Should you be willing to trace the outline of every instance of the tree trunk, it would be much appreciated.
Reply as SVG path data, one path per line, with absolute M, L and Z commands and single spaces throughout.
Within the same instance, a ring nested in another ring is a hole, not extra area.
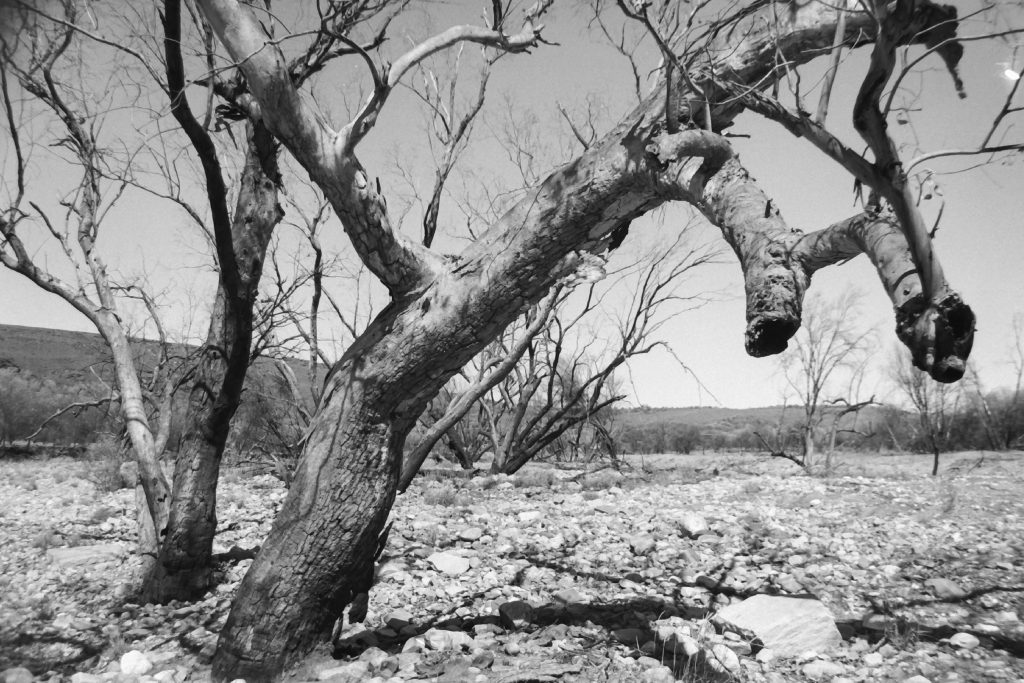
M 220 280 L 206 342 L 190 394 L 185 427 L 178 449 L 169 514 L 158 560 L 143 589 L 143 597 L 149 601 L 192 600 L 200 598 L 209 589 L 213 541 L 216 529 L 216 493 L 220 466 L 232 419 L 239 404 L 249 364 L 253 325 L 253 310 L 266 251 L 274 228 L 283 215 L 277 199 L 278 174 L 275 143 L 263 125 L 247 125 L 248 148 L 236 208 L 230 228 L 239 290 L 231 293 L 224 279 Z
M 812 427 L 805 427 L 803 431 L 803 440 L 802 465 L 806 468 L 813 466 L 816 453 L 815 452 L 814 433 Z
M 112 309 L 97 314 L 93 321 L 111 349 L 120 397 L 121 413 L 127 435 L 139 467 L 136 491 L 138 537 L 139 545 L 138 552 L 143 561 L 139 569 L 140 575 L 133 578 L 138 583 L 142 582 L 155 566 L 160 540 L 158 530 L 165 527 L 168 515 L 169 487 L 161 465 L 145 409 L 142 388 L 138 378 L 129 341 Z
M 404 398 L 399 387 L 380 365 L 362 366 L 366 359 L 354 355 L 342 359 L 330 374 L 319 413 L 311 424 L 308 441 L 287 500 L 263 548 L 239 588 L 233 609 L 222 632 L 212 671 L 216 681 L 244 678 L 250 682 L 275 680 L 283 668 L 328 636 L 346 604 L 370 589 L 379 538 L 396 495 L 404 439 L 415 420 L 394 420 L 390 413 Z
M 268 125 L 325 192 L 365 264 L 390 290 L 394 299 L 333 369 L 311 427 L 295 480 L 269 538 L 241 584 L 213 661 L 214 680 L 272 681 L 328 634 L 347 603 L 371 586 L 374 555 L 395 494 L 404 438 L 424 408 L 446 382 L 524 309 L 540 300 L 552 285 L 587 264 L 587 256 L 608 250 L 614 230 L 673 199 L 696 204 L 720 227 L 741 258 L 753 303 L 748 348 L 753 355 L 781 350 L 799 322 L 800 302 L 809 274 L 779 241 L 758 236 L 772 224 L 782 235 L 792 233 L 733 155 L 728 139 L 703 129 L 666 133 L 665 90 L 654 94 L 600 141 L 547 177 L 458 255 L 446 260 L 403 239 L 391 225 L 382 197 L 353 152 L 369 121 L 360 118 L 339 134 L 314 115 L 296 91 L 282 53 L 267 38 L 254 16 L 227 0 L 201 0 L 204 14 L 242 71 Z M 809 32 L 800 12 L 777 30 L 752 30 L 728 60 L 731 77 L 752 86 L 769 82 L 781 39 L 787 39 L 786 54 L 812 56 L 814 40 L 833 41 L 835 22 L 823 21 Z M 712 110 L 719 131 L 742 107 L 732 98 Z M 682 124 L 690 123 L 688 100 L 679 109 Z M 812 5 L 810 11 L 835 14 L 829 7 Z M 798 276 L 797 287 L 780 286 Z M 861 29 L 850 21 L 847 33 Z

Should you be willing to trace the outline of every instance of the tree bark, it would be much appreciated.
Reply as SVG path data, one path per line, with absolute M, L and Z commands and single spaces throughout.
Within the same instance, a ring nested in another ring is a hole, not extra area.
M 221 277 L 207 337 L 189 397 L 185 429 L 178 448 L 168 520 L 162 529 L 159 558 L 142 591 L 147 601 L 166 602 L 173 599 L 196 600 L 209 589 L 213 540 L 216 529 L 216 493 L 220 466 L 233 415 L 237 410 L 250 361 L 254 306 L 265 256 L 273 230 L 283 216 L 277 194 L 279 180 L 276 143 L 262 124 L 247 124 L 247 152 L 231 229 L 232 248 L 237 282 L 236 291 Z
M 390 289 L 394 299 L 332 369 L 292 487 L 265 545 L 241 584 L 213 661 L 214 680 L 272 681 L 328 634 L 347 603 L 371 588 L 374 558 L 398 482 L 404 438 L 428 402 L 454 374 L 527 307 L 539 301 L 551 286 L 584 263 L 583 253 L 605 251 L 616 228 L 672 199 L 695 203 L 723 229 L 748 271 L 755 270 L 756 251 L 769 260 L 768 269 L 787 279 L 807 271 L 770 240 L 745 252 L 767 217 L 780 232 L 791 233 L 733 157 L 727 139 L 705 130 L 666 134 L 663 88 L 581 156 L 550 175 L 460 254 L 445 260 L 403 240 L 391 227 L 383 203 L 354 154 L 353 124 L 336 134 L 298 98 L 279 49 L 266 40 L 253 16 L 229 0 L 200 0 L 204 13 L 247 79 L 269 127 L 324 190 L 366 264 Z M 800 11 L 788 25 L 751 30 L 722 67 L 733 80 L 753 84 L 772 72 L 780 43 L 787 52 L 809 60 L 817 41 L 832 44 L 835 11 L 814 3 L 811 10 L 833 16 L 809 27 Z M 747 337 L 752 353 L 779 347 L 798 325 L 803 286 L 777 288 L 764 297 L 765 332 Z M 710 127 L 720 131 L 741 108 L 734 100 L 711 110 L 723 118 Z M 872 36 L 851 20 L 846 29 L 867 41 Z M 771 273 L 763 282 L 771 288 L 776 278 Z M 687 93 L 682 80 L 672 89 Z

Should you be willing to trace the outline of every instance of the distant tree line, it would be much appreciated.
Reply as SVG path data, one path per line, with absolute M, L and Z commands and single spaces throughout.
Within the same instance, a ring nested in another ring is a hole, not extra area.
M 670 411 L 640 410 L 616 411 L 613 421 L 618 452 L 635 454 L 713 452 L 759 452 L 767 450 L 761 436 L 799 450 L 803 427 L 795 420 L 800 407 L 787 409 L 794 421 L 782 424 L 759 420 L 742 423 L 732 420 L 700 426 L 679 421 Z M 939 426 L 942 451 L 971 450 L 1003 450 L 1024 448 L 1024 399 L 1019 392 L 1004 390 L 980 392 L 967 385 L 957 401 L 946 407 Z M 884 451 L 916 453 L 932 453 L 934 448 L 931 434 L 918 412 L 912 409 L 886 405 L 871 411 L 856 431 L 842 429 L 837 433 L 836 447 L 845 450 Z M 642 421 L 634 416 L 643 413 Z

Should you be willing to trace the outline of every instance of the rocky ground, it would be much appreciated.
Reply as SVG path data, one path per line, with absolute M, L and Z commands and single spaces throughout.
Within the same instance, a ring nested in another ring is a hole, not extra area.
M 948 455 L 942 477 L 931 479 L 925 458 L 849 455 L 832 478 L 806 477 L 787 462 L 760 457 L 672 458 L 638 461 L 621 473 L 532 467 L 515 477 L 447 478 L 445 472 L 431 472 L 395 505 L 394 525 L 364 625 L 340 625 L 335 649 L 318 652 L 290 680 L 591 681 L 954 681 L 1024 681 L 1024 454 Z M 134 493 L 125 489 L 113 491 L 89 463 L 52 459 L 0 463 L 0 668 L 3 680 L 142 681 L 177 682 L 209 678 L 209 660 L 238 582 L 252 560 L 224 558 L 221 584 L 198 604 L 136 605 L 125 599 L 132 566 Z M 259 545 L 286 491 L 275 478 L 229 470 L 222 481 L 217 552 Z

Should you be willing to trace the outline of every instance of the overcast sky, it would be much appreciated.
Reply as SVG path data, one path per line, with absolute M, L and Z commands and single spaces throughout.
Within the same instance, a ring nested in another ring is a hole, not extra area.
M 1024 219 L 1024 158 L 967 170 L 977 159 L 932 163 L 945 205 L 935 244 L 949 280 L 976 312 L 979 324 L 973 356 L 988 387 L 1008 383 L 1012 316 L 1024 311 Z M 718 405 L 741 407 L 779 403 L 787 398 L 776 359 L 750 359 L 743 350 L 744 306 L 740 268 L 728 250 L 719 264 L 705 267 L 694 290 L 719 292 L 718 301 L 674 319 L 662 332 L 691 374 L 666 352 L 632 362 L 628 376 L 634 403 L 656 406 Z M 558 44 L 501 60 L 492 81 L 490 106 L 463 164 L 469 174 L 508 176 L 511 168 L 495 143 L 507 110 L 535 113 L 539 139 L 557 127 L 557 104 L 577 112 L 589 96 L 612 122 L 630 106 L 631 82 L 627 62 L 587 29 L 587 16 L 578 3 L 559 3 L 547 22 L 545 37 Z M 175 329 L 199 331 L 212 282 L 202 241 L 179 212 L 142 195 L 130 193 L 105 223 L 99 247 L 113 270 L 131 276 L 146 272 L 165 298 Z M 1012 41 L 968 42 L 962 70 L 969 98 L 961 101 L 936 58 L 924 62 L 925 73 L 907 81 L 922 92 L 906 126 L 893 126 L 902 143 L 917 142 L 908 159 L 923 151 L 977 146 L 1012 84 L 1004 72 L 1015 67 Z M 808 144 L 769 122 L 744 114 L 733 130 L 741 158 L 769 192 L 790 224 L 808 231 L 856 214 L 852 178 Z M 430 153 L 422 139 L 423 110 L 409 96 L 396 96 L 359 152 L 371 174 L 381 176 L 385 192 L 403 182 L 392 166 L 396 159 L 427 188 Z M 863 257 L 817 274 L 811 290 L 832 298 L 852 288 L 863 291 L 862 325 L 877 328 L 876 367 L 881 369 L 896 346 L 892 308 L 869 262 Z M 19 275 L 0 269 L 0 323 L 92 331 L 87 320 L 58 298 L 43 292 Z M 861 148 L 849 122 L 852 100 L 865 66 L 866 52 L 850 56 L 842 65 L 830 115 L 830 126 L 856 149 Z M 398 34 L 420 39 L 433 27 L 480 21 L 485 3 L 458 0 L 395 26 Z M 319 82 L 320 98 L 336 112 L 358 98 L 344 84 L 365 76 L 357 59 L 327 70 Z M 59 179 L 69 177 L 67 164 L 40 147 L 30 166 L 30 192 L 51 202 L 57 197 Z M 109 138 L 132 132 L 133 116 L 122 113 L 111 116 L 104 133 Z M 688 219 L 685 210 L 667 210 L 660 230 L 673 230 Z M 658 239 L 652 226 L 636 225 L 629 238 L 638 242 Z M 696 229 L 698 241 L 723 243 L 715 230 L 706 224 Z M 85 65 L 96 84 L 109 84 L 103 64 Z M 940 205 L 938 192 L 923 206 L 927 220 L 934 220 Z M 10 179 L 11 149 L 7 139 L 0 148 L 5 176 Z M 889 389 L 878 375 L 865 390 L 884 397 Z M 44 261 L 60 268 L 58 254 L 48 247 L 37 252 Z M 1004 128 L 1020 139 L 1020 114 Z M 985 24 L 973 24 L 960 31 L 967 36 L 985 31 Z M 30 133 L 45 145 L 53 136 L 34 127 Z M 408 215 L 405 228 L 414 235 L 420 216 Z M 816 71 L 811 68 L 803 82 L 814 84 Z M 451 218 L 458 214 L 447 204 L 442 216 Z

